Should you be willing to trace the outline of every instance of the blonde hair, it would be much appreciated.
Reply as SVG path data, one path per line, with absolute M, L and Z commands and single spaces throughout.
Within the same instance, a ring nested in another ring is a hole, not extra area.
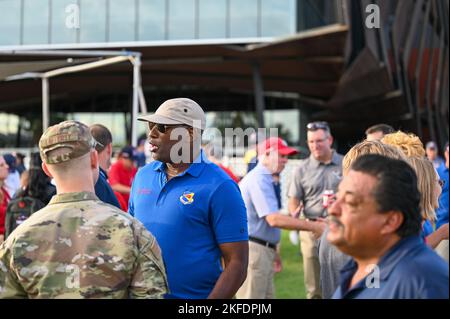
M 436 180 L 437 174 L 432 163 L 427 159 L 423 157 L 408 157 L 407 161 L 416 173 L 418 182 L 418 188 L 421 195 L 420 206 L 422 218 L 434 222 L 436 219 L 435 209 L 438 207 L 438 202 L 435 195 L 437 184 Z
M 406 160 L 406 158 L 402 152 L 395 147 L 387 144 L 384 144 L 379 141 L 370 141 L 364 140 L 351 148 L 344 157 L 342 164 L 343 170 L 343 174 L 346 175 L 352 163 L 359 157 L 363 155 L 370 154 L 376 154 L 384 156 L 395 159 Z
M 398 148 L 408 157 L 424 157 L 426 153 L 423 144 L 419 138 L 419 137 L 414 134 L 410 133 L 408 134 L 401 131 L 397 131 L 397 132 L 385 135 L 381 141 L 386 144 L 392 145 Z

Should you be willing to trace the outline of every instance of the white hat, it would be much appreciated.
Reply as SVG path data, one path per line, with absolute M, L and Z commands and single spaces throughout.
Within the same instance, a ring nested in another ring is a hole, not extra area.
M 161 104 L 153 115 L 147 115 L 139 117 L 138 120 L 150 122 L 158 124 L 163 124 L 172 125 L 183 124 L 204 130 L 206 126 L 206 119 L 204 111 L 199 105 L 199 104 L 192 100 L 187 98 L 176 98 L 168 100 Z

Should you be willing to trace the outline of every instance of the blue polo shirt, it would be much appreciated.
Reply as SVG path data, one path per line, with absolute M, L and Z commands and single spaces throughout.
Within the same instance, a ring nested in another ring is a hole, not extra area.
M 99 176 L 97 181 L 95 185 L 95 193 L 100 200 L 104 202 L 112 205 L 120 209 L 121 209 L 120 205 L 112 189 L 107 180 L 107 175 L 105 171 L 101 168 L 99 168 Z
M 449 170 L 444 163 L 437 170 L 441 180 L 445 181 L 444 182 L 441 195 L 439 199 L 439 206 L 436 212 L 437 220 L 436 225 L 436 229 L 437 229 L 446 223 L 449 223 Z
M 422 225 L 422 229 L 420 235 L 421 236 L 424 241 L 425 239 L 425 238 L 434 232 L 434 229 L 432 224 L 429 220 L 425 220 L 423 224 Z
M 352 259 L 346 264 L 341 271 L 341 279 L 340 284 L 332 299 L 449 299 L 449 271 L 448 264 L 425 244 L 419 236 L 411 236 L 401 240 L 383 256 L 378 264 L 379 270 L 379 287 L 370 288 L 366 286 L 366 277 L 359 282 L 350 289 L 348 289 L 349 284 L 353 276 L 357 269 L 357 263 Z M 376 282 L 373 279 L 369 281 L 372 285 Z
M 166 182 L 165 163 L 157 161 L 152 162 L 139 170 L 133 182 L 129 204 L 129 213 L 142 222 L 145 226 L 156 238 L 161 248 L 167 274 L 170 293 L 165 297 L 169 298 L 202 299 L 207 298 L 214 287 L 222 271 L 220 244 L 248 240 L 246 210 L 237 184 L 216 165 L 208 161 L 202 151 L 199 157 L 186 171 Z
M 260 162 L 243 178 L 239 184 L 247 211 L 249 234 L 251 236 L 268 242 L 276 245 L 280 240 L 281 231 L 280 228 L 270 226 L 264 217 L 274 213 L 277 213 L 280 209 L 273 183 L 272 173 Z

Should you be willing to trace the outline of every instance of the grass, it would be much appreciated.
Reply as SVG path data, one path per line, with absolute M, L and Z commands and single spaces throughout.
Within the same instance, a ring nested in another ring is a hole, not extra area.
M 275 275 L 275 297 L 278 299 L 306 299 L 306 295 L 303 277 L 303 263 L 301 254 L 299 252 L 299 245 L 294 246 L 289 239 L 289 231 L 283 229 L 281 240 L 281 255 L 283 270 Z

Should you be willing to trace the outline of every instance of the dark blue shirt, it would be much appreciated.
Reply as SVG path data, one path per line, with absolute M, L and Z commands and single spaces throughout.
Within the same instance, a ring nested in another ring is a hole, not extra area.
M 221 262 L 221 252 L 219 244 L 248 240 L 248 234 L 246 212 L 245 206 L 237 184 L 221 169 L 216 165 L 208 161 L 202 151 L 198 159 L 184 172 L 168 181 L 165 174 L 166 165 L 158 161 L 154 161 L 139 170 L 133 182 L 129 203 L 129 213 L 142 222 L 145 226 L 156 238 L 160 246 L 165 264 L 170 293 L 166 298 L 202 299 L 207 298 L 214 287 L 222 271 Z
M 100 200 L 104 202 L 112 205 L 117 207 L 117 208 L 121 209 L 120 205 L 112 189 L 107 180 L 107 176 L 106 172 L 102 169 L 100 167 L 99 172 L 99 177 L 96 184 L 95 185 L 95 193 Z
M 247 165 L 247 174 L 256 167 L 258 163 L 258 159 L 257 157 L 253 157 Z
M 138 168 L 140 168 L 146 165 L 146 156 L 144 152 L 137 152 L 136 157 L 136 163 Z
M 341 277 L 340 284 L 332 299 L 449 299 L 449 271 L 448 264 L 425 244 L 419 236 L 411 236 L 401 240 L 384 255 L 380 260 L 378 264 L 379 274 L 379 282 L 378 289 L 375 285 L 376 281 L 371 279 L 377 275 L 373 274 L 364 278 L 350 289 L 348 289 L 351 280 L 357 269 L 357 263 L 352 259 L 346 264 L 341 271 Z M 375 286 L 368 288 L 366 284 L 366 279 L 370 279 L 368 283 Z
M 447 167 L 446 167 L 444 162 L 437 170 L 441 180 L 443 180 L 444 184 L 442 189 L 442 193 L 439 199 L 439 206 L 436 211 L 437 219 L 436 225 L 436 229 L 444 224 L 449 222 L 449 171 Z
M 282 208 L 281 193 L 281 186 L 280 182 L 277 182 L 273 181 L 273 185 L 277 200 L 279 210 L 280 209 Z

